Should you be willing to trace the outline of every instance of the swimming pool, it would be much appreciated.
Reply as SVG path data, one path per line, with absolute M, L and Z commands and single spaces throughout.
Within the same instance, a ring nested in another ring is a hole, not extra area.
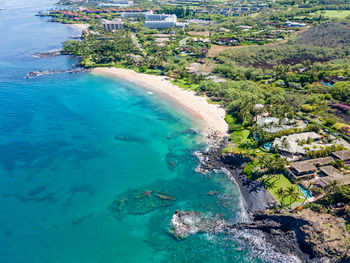
M 266 150 L 270 151 L 272 149 L 273 143 L 271 142 L 267 142 L 269 143 L 265 143 L 263 146 Z
M 313 197 L 311 193 L 306 189 L 305 188 L 303 185 L 299 184 L 298 185 L 298 186 L 300 190 L 304 195 L 307 199 L 310 198 L 312 198 Z

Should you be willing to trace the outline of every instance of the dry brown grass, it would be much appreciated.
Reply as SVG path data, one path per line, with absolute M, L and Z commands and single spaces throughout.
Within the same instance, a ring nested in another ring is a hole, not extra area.
M 209 31 L 198 32 L 196 31 L 189 31 L 189 33 L 188 31 L 189 35 L 200 36 L 209 37 L 210 35 Z
M 230 49 L 240 48 L 244 46 L 226 46 L 212 45 L 208 52 L 208 57 L 213 58 L 218 55 L 222 52 L 226 50 L 232 50 Z

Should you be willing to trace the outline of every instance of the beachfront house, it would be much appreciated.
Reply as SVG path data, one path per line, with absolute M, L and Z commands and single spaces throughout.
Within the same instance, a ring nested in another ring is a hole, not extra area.
M 320 171 L 318 175 L 321 180 L 327 185 L 332 181 L 336 181 L 341 185 L 346 185 L 350 184 L 350 175 L 347 174 L 347 175 L 344 174 L 336 168 L 332 166 L 325 166 L 320 168 Z
M 332 153 L 332 156 L 336 159 L 342 160 L 345 164 L 350 164 L 350 151 L 346 150 L 342 150 L 344 151 L 339 151 Z
M 267 113 L 263 113 L 256 116 L 256 122 L 258 126 L 259 127 L 266 132 L 271 133 L 276 133 L 283 130 L 286 130 L 298 127 L 302 128 L 298 122 L 294 120 L 286 118 L 282 120 L 278 118 L 274 117 L 269 117 Z M 262 106 L 261 110 L 263 109 L 264 105 L 260 104 L 256 104 L 258 108 Z
M 304 133 L 294 134 L 286 136 L 282 136 L 281 138 L 276 138 L 273 143 L 273 147 L 279 150 L 282 155 L 287 159 L 293 161 L 301 159 L 306 153 L 307 149 L 311 150 L 316 150 L 321 148 L 324 144 L 321 142 L 322 136 L 314 132 L 306 132 Z
M 312 159 L 308 160 L 295 162 L 290 165 L 291 166 L 286 168 L 294 178 L 301 178 L 312 177 L 316 176 L 317 167 L 322 167 L 331 164 L 335 160 L 331 157 L 326 157 L 322 158 Z
M 301 161 L 295 162 L 290 165 L 287 169 L 290 175 L 296 179 L 303 179 L 303 185 L 307 185 L 311 182 L 314 185 L 322 188 L 326 188 L 328 184 L 332 181 L 337 181 L 339 184 L 344 185 L 350 184 L 350 174 L 345 174 L 333 166 L 335 159 L 330 156 L 328 157 L 320 158 Z
M 276 133 L 282 130 L 284 130 L 283 129 L 280 124 L 280 119 L 275 117 L 262 117 L 257 119 L 257 125 L 262 128 L 265 132 L 272 133 Z
M 297 162 L 292 164 L 289 169 L 290 173 L 296 178 L 302 178 L 311 177 L 315 176 L 315 171 L 316 173 L 317 169 L 313 164 L 308 162 L 309 161 L 303 161 L 301 162 Z

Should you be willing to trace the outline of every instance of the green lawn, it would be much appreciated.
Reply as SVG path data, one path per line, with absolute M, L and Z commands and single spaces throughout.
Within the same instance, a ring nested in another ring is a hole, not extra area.
M 248 139 L 249 135 L 250 135 L 250 131 L 248 130 L 241 130 L 239 131 L 234 131 L 231 135 L 231 139 L 234 143 L 239 144 Z
M 349 16 L 350 14 L 350 10 L 327 10 L 323 11 L 319 11 L 318 14 L 322 14 L 330 18 L 339 18 L 343 19 Z
M 250 139 L 248 139 L 250 132 L 249 130 L 241 130 L 239 131 L 235 131 L 231 133 L 230 137 L 231 141 L 227 147 L 223 150 L 223 153 L 230 152 L 238 153 L 242 153 L 242 151 L 238 146 L 243 142 Z
M 282 199 L 277 196 L 277 191 L 279 188 L 283 188 L 284 190 L 291 186 L 293 186 L 297 189 L 298 189 L 300 197 L 301 195 L 302 199 L 298 199 L 294 202 L 297 203 L 301 203 L 304 199 L 304 197 L 297 186 L 296 185 L 291 183 L 288 178 L 287 178 L 283 175 L 264 175 L 260 180 L 264 181 L 265 186 L 269 191 L 276 199 L 281 205 L 282 203 Z M 285 197 L 287 198 L 284 198 L 284 204 L 288 206 L 289 206 L 293 200 L 292 201 L 289 197 Z
M 176 85 L 181 88 L 184 89 L 196 90 L 197 87 L 199 87 L 199 84 L 192 84 L 188 82 L 186 78 L 182 78 L 184 79 L 177 79 L 172 81 L 173 84 Z

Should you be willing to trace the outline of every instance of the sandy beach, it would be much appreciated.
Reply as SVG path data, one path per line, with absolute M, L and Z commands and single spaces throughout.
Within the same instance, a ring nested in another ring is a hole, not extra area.
M 185 90 L 173 84 L 163 76 L 158 76 L 140 73 L 130 70 L 118 68 L 96 68 L 92 70 L 92 74 L 98 74 L 121 79 L 134 83 L 152 91 L 161 96 L 164 96 L 182 107 L 186 112 L 190 113 L 194 120 L 199 121 L 205 125 L 205 133 L 212 131 L 217 131 L 222 136 L 227 136 L 228 126 L 224 119 L 226 111 L 221 106 L 208 103 L 207 98 L 196 95 L 194 91 Z
M 72 28 L 78 29 L 82 31 L 87 30 L 89 26 L 89 24 L 65 24 L 72 27 L 74 27 Z

